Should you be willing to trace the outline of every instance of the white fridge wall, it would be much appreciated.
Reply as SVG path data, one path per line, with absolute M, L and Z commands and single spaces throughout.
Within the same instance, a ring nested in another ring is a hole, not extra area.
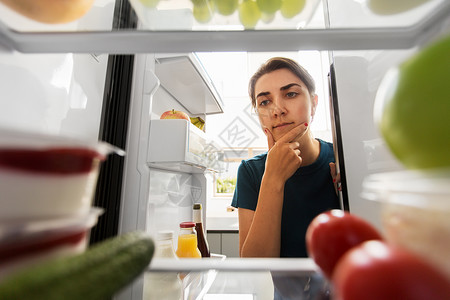
M 206 211 L 206 179 L 203 173 L 194 174 L 181 172 L 176 172 L 148 167 L 148 151 L 150 143 L 157 143 L 158 141 L 150 140 L 150 128 L 152 119 L 159 119 L 160 114 L 164 111 L 172 108 L 177 109 L 177 101 L 161 88 L 159 80 L 154 73 L 155 67 L 155 54 L 135 55 L 132 93 L 131 97 L 129 123 L 125 162 L 125 173 L 123 185 L 122 200 L 119 228 L 119 233 L 140 230 L 148 232 L 154 237 L 159 230 L 172 230 L 177 236 L 180 222 L 192 220 L 192 203 L 197 202 L 202 203 L 204 212 Z M 142 299 L 143 282 L 139 279 L 116 295 L 115 299 L 119 300 Z M 202 220 L 206 222 L 205 212 Z M 177 246 L 177 239 L 175 238 L 175 250 Z
M 98 137 L 108 55 L 93 56 L 88 54 L 49 54 L 27 55 L 16 53 L 1 53 L 0 58 L 0 88 L 2 95 L 0 102 L 0 126 L 14 128 L 22 130 L 65 135 L 97 141 Z
M 146 231 L 154 235 L 161 230 L 173 230 L 176 236 L 179 230 L 179 223 L 193 220 L 192 211 L 192 204 L 200 202 L 203 206 L 205 212 L 206 186 L 205 176 L 201 174 L 179 173 L 154 169 L 150 169 L 150 186 L 148 202 L 148 219 Z M 177 241 L 175 239 L 175 249 L 177 245 Z
M 0 127 L 5 127 L 28 131 L 55 134 L 96 141 L 98 137 L 102 108 L 108 58 L 108 54 L 23 54 L 16 52 L 2 52 L 0 56 L 0 90 L 3 94 L 0 98 Z M 96 0 L 89 12 L 76 21 L 61 25 L 39 23 L 18 14 L 1 4 L 0 13 L 3 22 L 10 25 L 16 30 L 47 31 L 63 30 L 72 31 L 89 29 L 107 30 L 111 29 L 115 4 L 115 0 Z
M 153 234 L 160 230 L 172 229 L 177 233 L 179 222 L 191 220 L 187 216 L 191 213 L 193 201 L 201 202 L 206 210 L 206 197 L 205 193 L 206 185 L 203 173 L 195 174 L 166 171 L 149 167 L 149 158 L 148 151 L 150 143 L 158 143 L 158 140 L 150 140 L 151 119 L 159 119 L 159 115 L 166 110 L 176 108 L 177 101 L 160 86 L 159 80 L 154 73 L 155 67 L 155 57 L 152 53 L 144 55 L 136 55 L 133 79 L 133 91 L 131 98 L 129 124 L 125 162 L 125 174 L 122 197 L 124 205 L 121 205 L 119 232 L 126 232 L 136 230 L 145 230 Z M 165 228 L 156 224 L 159 217 L 166 218 L 164 208 L 169 212 L 169 218 L 177 214 L 181 217 L 175 219 L 171 218 L 176 223 L 176 227 Z M 186 198 L 180 202 L 180 209 L 172 209 L 176 202 L 175 198 L 185 194 Z M 200 187 L 200 197 L 192 198 L 193 192 L 189 186 Z M 170 139 L 172 137 L 163 135 L 162 138 Z

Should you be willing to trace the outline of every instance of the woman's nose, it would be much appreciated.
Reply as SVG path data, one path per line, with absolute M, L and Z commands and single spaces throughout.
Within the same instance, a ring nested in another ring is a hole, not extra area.
M 286 114 L 286 110 L 282 103 L 276 102 L 274 102 L 273 111 L 272 109 L 272 114 L 274 117 L 278 117 Z

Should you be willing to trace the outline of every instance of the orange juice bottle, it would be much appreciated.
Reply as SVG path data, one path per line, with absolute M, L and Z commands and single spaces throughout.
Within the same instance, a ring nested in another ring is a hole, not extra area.
M 197 246 L 197 236 L 195 228 L 195 222 L 181 222 L 180 225 L 180 230 L 178 238 L 178 245 L 176 253 L 178 257 L 183 258 L 201 258 L 202 256 Z

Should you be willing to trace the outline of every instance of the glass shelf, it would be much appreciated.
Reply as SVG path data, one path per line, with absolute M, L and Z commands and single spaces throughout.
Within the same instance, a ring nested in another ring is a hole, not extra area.
M 252 30 L 247 29 L 239 22 L 238 11 L 227 17 L 215 13 L 214 17 L 205 24 L 197 22 L 193 15 L 193 5 L 191 0 L 172 1 L 168 0 L 160 0 L 159 5 L 154 9 L 143 8 L 138 0 L 130 0 L 140 20 L 138 29 L 112 29 L 112 17 L 115 5 L 114 0 L 96 0 L 90 11 L 77 21 L 62 25 L 54 25 L 42 24 L 23 17 L 0 4 L 0 48 L 4 51 L 17 51 L 27 53 L 107 53 L 114 54 L 196 52 L 203 51 L 279 51 L 326 50 L 397 49 L 408 49 L 422 42 L 424 37 L 444 23 L 450 17 L 450 1 L 442 0 L 430 0 L 417 7 L 397 13 L 375 13 L 369 9 L 368 2 L 390 2 L 385 0 L 335 0 L 331 1 L 307 0 L 303 11 L 291 19 L 285 19 L 278 10 L 272 21 L 266 23 L 260 20 Z
M 223 259 L 205 258 L 201 260 L 187 260 L 153 259 L 147 272 L 158 273 L 171 273 L 180 274 L 183 279 L 183 285 L 184 299 L 282 299 L 313 299 L 320 300 L 331 299 L 332 294 L 331 285 L 318 271 L 318 269 L 311 259 L 307 258 L 229 258 Z M 136 281 L 135 286 L 140 284 Z

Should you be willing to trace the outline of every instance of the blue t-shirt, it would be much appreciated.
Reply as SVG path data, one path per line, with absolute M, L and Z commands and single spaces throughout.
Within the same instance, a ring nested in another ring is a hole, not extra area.
M 319 139 L 320 145 L 320 153 L 318 159 L 312 164 L 307 166 L 301 167 L 286 181 L 284 191 L 284 199 L 282 212 L 280 257 L 307 257 L 305 241 L 305 236 L 307 228 L 313 218 L 322 212 L 336 208 L 340 208 L 339 200 L 335 190 L 330 171 L 329 163 L 335 161 L 332 143 L 326 142 Z M 247 160 L 243 160 L 238 169 L 237 182 L 232 201 L 232 206 L 238 208 L 243 208 L 252 210 L 256 210 L 260 187 L 265 168 L 267 152 Z

